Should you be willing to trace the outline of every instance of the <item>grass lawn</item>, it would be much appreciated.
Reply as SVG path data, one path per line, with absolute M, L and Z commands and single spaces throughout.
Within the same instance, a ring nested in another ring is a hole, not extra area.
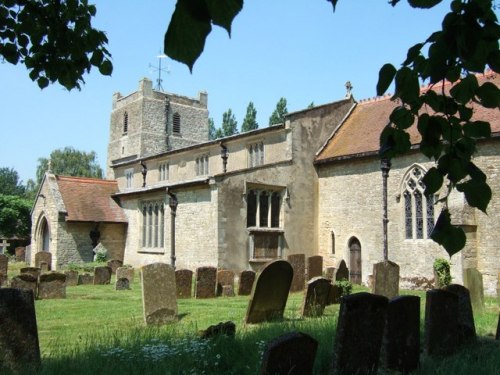
M 131 291 L 114 291 L 114 285 L 85 286 L 67 287 L 67 299 L 57 300 L 37 300 L 35 304 L 43 366 L 37 374 L 257 374 L 266 342 L 282 334 L 295 330 L 308 333 L 320 342 L 315 363 L 315 374 L 329 373 L 339 306 L 335 305 L 327 307 L 324 316 L 320 318 L 301 319 L 299 315 L 303 296 L 302 292 L 291 294 L 287 303 L 284 321 L 257 325 L 244 326 L 243 322 L 249 297 L 241 297 L 206 299 L 178 299 L 179 322 L 161 327 L 146 327 L 142 315 L 141 287 L 137 273 Z M 422 355 L 420 369 L 416 374 L 500 374 L 500 342 L 493 340 L 500 309 L 495 299 L 487 298 L 486 310 L 475 318 L 477 331 L 480 339 L 476 346 L 464 348 L 455 355 L 445 358 L 428 358 Z M 235 339 L 223 337 L 209 341 L 198 339 L 197 332 L 210 325 L 230 320 L 238 327 Z M 425 298 L 425 292 L 405 291 L 401 293 L 419 295 L 422 299 L 421 315 L 423 335 L 423 325 Z M 368 290 L 357 287 L 354 292 Z M 386 374 L 385 370 L 380 369 L 379 374 Z

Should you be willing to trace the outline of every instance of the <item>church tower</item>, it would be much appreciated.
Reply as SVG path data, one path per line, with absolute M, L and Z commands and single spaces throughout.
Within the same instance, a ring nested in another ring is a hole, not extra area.
M 139 90 L 127 96 L 123 96 L 119 93 L 113 94 L 113 100 L 110 124 L 110 135 L 108 147 L 107 166 L 107 179 L 114 179 L 113 165 L 126 161 L 137 160 L 150 156 L 208 141 L 208 123 L 207 92 L 200 92 L 198 98 L 190 98 L 178 95 L 153 90 L 151 80 L 144 78 L 139 82 Z

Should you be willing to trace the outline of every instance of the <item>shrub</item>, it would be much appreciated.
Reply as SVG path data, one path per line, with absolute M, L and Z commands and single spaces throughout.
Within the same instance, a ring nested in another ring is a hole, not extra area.
M 350 295 L 353 287 L 351 282 L 347 280 L 343 279 L 344 280 L 339 280 L 334 283 L 341 288 L 341 296 L 343 296 Z
M 106 262 L 107 258 L 107 250 L 103 248 L 96 250 L 94 261 L 98 263 L 102 263 Z
M 445 259 L 441 258 L 437 258 L 434 262 L 433 267 L 435 275 L 437 279 L 437 287 L 441 288 L 446 286 L 450 284 L 452 279 L 451 277 L 450 270 L 450 263 Z

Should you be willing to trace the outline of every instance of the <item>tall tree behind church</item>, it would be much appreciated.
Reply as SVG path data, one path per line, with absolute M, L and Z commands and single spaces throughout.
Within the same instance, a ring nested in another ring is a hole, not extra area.
M 223 113 L 222 129 L 223 135 L 225 137 L 233 135 L 238 134 L 237 126 L 237 122 L 235 118 L 235 115 L 233 114 L 231 109 L 227 109 L 229 110 Z
M 246 115 L 243 121 L 241 128 L 241 132 L 246 132 L 252 130 L 258 129 L 259 126 L 256 119 L 257 111 L 252 101 L 250 101 L 247 107 Z
M 77 150 L 71 147 L 65 147 L 65 148 L 52 151 L 49 158 L 39 158 L 36 175 L 37 179 L 37 185 L 40 184 L 46 171 L 49 169 L 49 159 L 50 161 L 50 168 L 53 173 L 58 175 L 86 177 L 103 178 L 103 172 L 97 161 L 97 155 L 95 151 L 88 152 Z
M 271 115 L 269 119 L 269 126 L 280 124 L 284 123 L 285 119 L 285 115 L 288 113 L 287 104 L 287 100 L 283 97 L 281 98 L 280 98 L 277 104 L 275 109 Z

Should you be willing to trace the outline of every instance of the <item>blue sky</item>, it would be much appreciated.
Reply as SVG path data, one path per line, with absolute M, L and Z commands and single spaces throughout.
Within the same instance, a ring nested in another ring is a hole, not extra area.
M 304 109 L 312 102 L 318 105 L 339 100 L 344 97 L 346 80 L 352 82 L 354 98 L 359 99 L 374 97 L 379 68 L 387 61 L 397 66 L 405 59 L 407 48 L 424 40 L 434 31 L 439 29 L 441 21 L 449 6 L 447 1 L 433 10 L 413 10 L 403 1 L 394 8 L 385 0 L 340 0 L 335 13 L 327 0 L 254 0 L 245 2 L 243 10 L 234 20 L 231 39 L 223 29 L 214 26 L 205 46 L 205 51 L 195 64 L 192 75 L 187 67 L 169 59 L 162 61 L 171 71 L 163 74 L 163 88 L 168 92 L 194 97 L 202 90 L 208 91 L 209 113 L 219 127 L 223 112 L 231 108 L 240 127 L 250 100 L 254 102 L 260 127 L 267 126 L 269 117 L 281 96 L 287 99 L 289 112 Z M 81 91 L 68 91 L 55 84 L 41 91 L 29 78 L 26 69 L 21 65 L 0 64 L 0 167 L 15 168 L 24 182 L 35 176 L 38 157 L 48 157 L 52 150 L 68 146 L 81 150 L 97 152 L 99 162 L 105 172 L 112 94 L 116 91 L 126 95 L 136 90 L 141 77 L 148 77 L 154 81 L 158 73 L 150 68 L 150 64 L 157 66 L 165 32 L 175 5 L 173 0 L 124 1 L 120 0 L 96 0 L 97 14 L 94 25 L 107 33 L 114 66 L 113 77 L 103 77 L 95 70 L 85 77 L 86 82 Z

